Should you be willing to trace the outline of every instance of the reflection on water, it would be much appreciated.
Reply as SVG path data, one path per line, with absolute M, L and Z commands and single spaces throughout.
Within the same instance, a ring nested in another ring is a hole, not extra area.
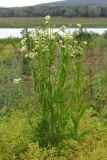
M 21 31 L 24 29 L 20 28 L 21 29 L 17 28 L 13 29 L 14 28 L 0 28 L 0 38 L 1 38 L 16 37 L 21 38 Z M 107 28 L 87 28 L 86 30 L 89 32 L 95 32 L 93 33 L 103 34 L 106 30 L 107 32 Z M 75 30 L 75 28 L 71 28 L 69 29 L 72 34 Z M 57 31 L 56 32 L 60 29 L 57 28 L 53 30 Z M 28 29 L 31 30 L 33 29 Z

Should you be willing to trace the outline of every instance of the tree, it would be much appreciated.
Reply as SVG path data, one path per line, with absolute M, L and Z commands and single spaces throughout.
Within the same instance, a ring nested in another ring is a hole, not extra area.
M 78 16 L 83 17 L 87 17 L 88 16 L 87 9 L 88 11 L 88 7 L 86 6 L 82 6 L 78 8 Z
M 107 17 L 107 6 L 103 6 L 101 9 L 101 16 L 106 17 Z
M 88 6 L 88 17 L 99 17 L 101 14 L 101 7 L 95 6 L 97 5 L 91 5 L 93 6 Z
M 64 16 L 69 17 L 76 17 L 77 15 L 76 9 L 72 8 L 67 8 L 65 13 Z

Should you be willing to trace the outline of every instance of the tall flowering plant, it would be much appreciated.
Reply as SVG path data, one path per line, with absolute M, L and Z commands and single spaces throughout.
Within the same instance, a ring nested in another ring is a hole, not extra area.
M 53 146 L 57 145 L 60 141 L 68 137 L 67 125 L 69 120 L 70 119 L 71 119 L 73 124 L 74 124 L 73 119 L 74 114 L 70 114 L 72 111 L 68 105 L 67 98 L 68 90 L 68 83 L 67 83 L 69 75 L 69 68 L 71 64 L 73 59 L 76 58 L 77 55 L 81 56 L 83 49 L 82 51 L 83 46 L 78 44 L 78 45 L 73 36 L 65 26 L 61 27 L 58 32 L 55 32 L 50 21 L 50 16 L 46 16 L 45 18 L 46 22 L 45 23 L 46 27 L 47 28 L 43 29 L 40 28 L 35 31 L 37 32 L 30 32 L 27 34 L 27 38 L 24 38 L 21 43 L 22 43 L 22 51 L 24 52 L 24 56 L 29 60 L 31 64 L 32 74 L 34 84 L 34 88 L 40 104 L 40 119 L 38 123 L 37 134 L 40 145 L 44 147 L 45 146 L 49 146 L 47 145 Z M 75 138 L 77 134 L 77 131 L 75 131 Z M 80 85 L 80 79 L 77 85 Z M 78 95 L 73 95 L 76 96 L 80 96 Z M 76 71 L 75 74 L 77 74 Z M 80 107 L 80 105 L 77 106 Z

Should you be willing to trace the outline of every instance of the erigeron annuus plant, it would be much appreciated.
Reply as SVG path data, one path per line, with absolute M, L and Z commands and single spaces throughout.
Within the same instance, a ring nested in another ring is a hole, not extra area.
M 73 127 L 71 129 L 71 134 L 73 139 L 78 141 L 82 140 L 87 133 L 87 130 L 86 130 L 81 133 L 80 132 L 80 126 L 81 120 L 84 114 L 85 110 L 84 92 L 83 90 L 84 86 L 83 87 L 84 83 L 84 79 L 83 75 L 84 77 L 83 70 L 83 58 L 84 48 L 84 44 L 88 44 L 85 42 L 79 43 L 76 41 L 74 41 L 74 52 L 75 52 L 73 61 L 72 72 L 72 91 L 71 100 L 72 98 L 71 107 L 71 116 Z
M 80 120 L 80 113 L 82 114 L 83 107 L 81 97 L 81 86 L 79 74 L 80 70 L 78 70 L 80 60 L 77 58 L 81 57 L 83 50 L 82 51 L 83 46 L 78 44 L 78 42 L 74 40 L 73 36 L 67 30 L 65 26 L 62 26 L 59 32 L 54 32 L 53 28 L 48 28 L 47 25 L 50 26 L 51 24 L 49 15 L 45 19 L 49 21 L 46 24 L 46 30 L 41 28 L 36 31 L 36 35 L 34 32 L 27 35 L 27 39 L 22 40 L 22 48 L 25 48 L 24 53 L 25 51 L 25 57 L 29 59 L 31 63 L 32 73 L 34 84 L 34 88 L 37 95 L 38 93 L 38 98 L 41 108 L 40 120 L 38 124 L 38 128 L 37 131 L 38 135 L 38 140 L 41 146 L 49 146 L 47 145 L 53 146 L 57 145 L 60 141 L 68 137 L 68 131 L 66 131 L 66 126 L 70 118 L 73 124 L 73 133 L 76 140 L 78 136 L 79 122 L 78 125 L 74 123 L 74 119 L 73 116 L 75 116 L 76 123 L 78 121 Z M 66 96 L 67 98 L 67 93 L 69 89 L 67 91 L 67 82 L 69 71 L 70 64 L 75 57 L 75 68 L 73 65 L 74 81 L 74 93 L 73 98 L 72 105 L 71 110 L 67 104 Z M 58 33 L 62 32 L 63 37 Z M 76 83 L 80 86 L 76 87 Z M 26 47 L 27 49 L 28 52 L 26 52 Z

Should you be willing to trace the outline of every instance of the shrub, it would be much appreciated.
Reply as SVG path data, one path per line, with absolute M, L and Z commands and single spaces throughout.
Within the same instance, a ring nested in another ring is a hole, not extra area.
M 10 160 L 19 159 L 20 153 L 22 153 L 26 151 L 30 142 L 32 141 L 32 130 L 28 122 L 27 117 L 27 112 L 23 112 L 22 110 L 18 110 L 10 112 L 4 116 L 1 117 L 0 122 L 0 160 Z

